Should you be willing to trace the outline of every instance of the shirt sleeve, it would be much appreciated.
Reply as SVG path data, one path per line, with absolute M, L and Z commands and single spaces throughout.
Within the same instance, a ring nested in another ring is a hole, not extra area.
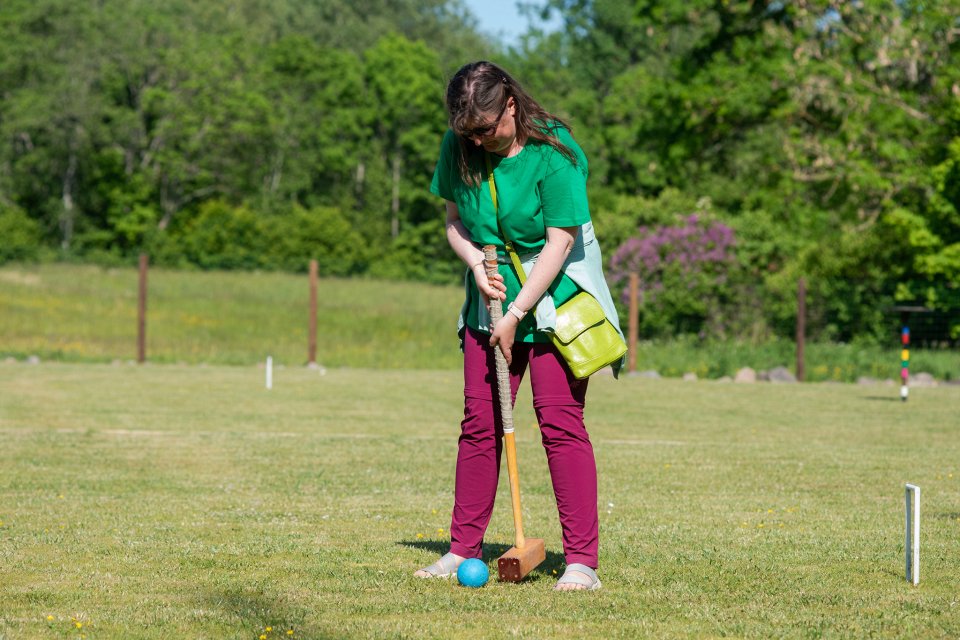
M 457 170 L 458 142 L 454 133 L 448 129 L 441 144 L 440 154 L 431 183 L 430 192 L 446 200 L 455 201 L 455 196 L 452 181 L 453 171 Z
M 546 171 L 541 183 L 541 200 L 544 225 L 550 227 L 570 227 L 579 226 L 590 221 L 590 217 L 586 184 L 588 172 L 587 161 L 583 152 L 566 129 L 561 127 L 557 129 L 559 140 L 576 156 L 577 162 L 573 162 L 562 153 L 551 147 L 547 147 L 548 158 Z

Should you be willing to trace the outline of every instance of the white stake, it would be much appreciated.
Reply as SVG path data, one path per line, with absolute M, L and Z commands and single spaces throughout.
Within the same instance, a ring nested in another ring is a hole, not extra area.
M 268 356 L 266 360 L 266 389 L 272 389 L 273 367 L 273 363 L 272 356 Z
M 920 498 L 921 492 L 920 487 L 910 484 L 905 484 L 906 526 L 905 545 L 906 579 L 914 585 L 919 584 L 920 568 L 919 554 L 920 548 Z

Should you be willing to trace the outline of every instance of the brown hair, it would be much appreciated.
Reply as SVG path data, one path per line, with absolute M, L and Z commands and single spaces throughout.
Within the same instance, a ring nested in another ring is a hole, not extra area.
M 576 165 L 577 159 L 573 152 L 557 138 L 555 129 L 559 126 L 572 130 L 567 123 L 544 109 L 502 68 L 488 61 L 479 61 L 463 65 L 447 85 L 446 100 L 450 128 L 458 135 L 460 146 L 459 168 L 463 181 L 472 187 L 482 183 L 483 151 L 468 139 L 467 121 L 477 122 L 485 114 L 502 112 L 510 97 L 514 97 L 517 138 L 524 145 L 530 140 L 552 146 Z

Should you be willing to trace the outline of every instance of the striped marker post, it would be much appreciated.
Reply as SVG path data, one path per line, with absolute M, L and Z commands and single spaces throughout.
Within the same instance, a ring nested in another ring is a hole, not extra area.
M 909 327 L 904 324 L 901 333 L 902 350 L 901 355 L 901 388 L 900 392 L 901 400 L 906 402 L 908 398 L 909 357 L 910 332 Z

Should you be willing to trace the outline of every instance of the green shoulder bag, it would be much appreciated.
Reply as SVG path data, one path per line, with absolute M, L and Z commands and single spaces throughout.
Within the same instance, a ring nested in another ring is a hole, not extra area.
M 556 309 L 556 329 L 549 333 L 552 342 L 576 379 L 584 379 L 601 369 L 621 359 L 627 351 L 627 345 L 612 323 L 608 320 L 599 302 L 587 292 L 581 291 Z M 499 227 L 505 242 L 505 246 L 522 287 L 526 281 L 525 273 L 519 258 L 499 221 L 499 210 L 492 167 L 487 156 L 488 181 Z

